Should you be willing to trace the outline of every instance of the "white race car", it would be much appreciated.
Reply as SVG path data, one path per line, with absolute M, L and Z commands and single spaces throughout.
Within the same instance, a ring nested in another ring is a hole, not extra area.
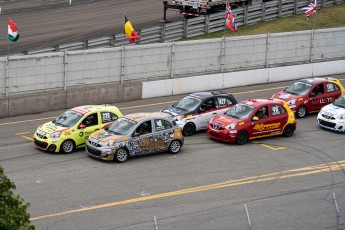
M 192 135 L 199 130 L 206 129 L 209 122 L 213 117 L 219 114 L 223 113 L 228 109 L 237 103 L 237 101 L 232 94 L 227 93 L 213 92 L 196 92 L 198 93 L 193 93 L 182 98 L 173 105 L 161 110 L 162 112 L 167 113 L 173 116 L 176 122 L 180 128 L 182 128 L 184 136 L 188 136 Z
M 328 129 L 339 132 L 345 132 L 345 95 L 344 95 L 331 104 L 324 106 L 318 114 L 317 118 L 317 122 L 316 122 L 320 127 Z

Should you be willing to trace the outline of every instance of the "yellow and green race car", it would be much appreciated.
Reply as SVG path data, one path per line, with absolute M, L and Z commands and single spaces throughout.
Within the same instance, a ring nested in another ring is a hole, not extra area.
M 36 147 L 42 150 L 46 150 L 52 152 L 72 153 L 74 149 L 84 147 L 87 140 L 91 133 L 101 129 L 115 120 L 123 116 L 119 109 L 115 106 L 107 105 L 86 105 L 73 108 L 65 112 L 54 120 L 39 126 L 36 131 L 33 137 L 34 141 Z

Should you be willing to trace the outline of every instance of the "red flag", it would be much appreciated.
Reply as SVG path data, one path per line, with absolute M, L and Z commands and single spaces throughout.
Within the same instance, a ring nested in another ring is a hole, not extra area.
M 237 27 L 235 21 L 235 17 L 234 19 L 233 13 L 231 9 L 230 3 L 228 2 L 227 1 L 226 8 L 226 14 L 225 16 L 226 20 L 226 24 L 228 28 L 234 32 L 238 32 Z
M 125 14 L 124 30 L 124 32 L 129 38 L 130 36 L 129 41 L 131 43 L 132 43 L 138 40 L 140 40 L 140 36 L 136 33 L 131 23 L 127 18 Z

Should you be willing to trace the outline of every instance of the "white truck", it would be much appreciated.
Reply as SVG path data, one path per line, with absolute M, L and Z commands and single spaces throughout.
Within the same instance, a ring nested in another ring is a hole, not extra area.
M 185 17 L 193 17 L 198 16 L 215 13 L 218 12 L 224 12 L 225 10 L 226 5 L 227 1 L 221 0 L 173 0 L 172 3 L 168 3 L 167 1 L 163 1 L 164 6 L 164 10 L 171 9 L 178 12 L 179 13 L 185 15 Z M 247 5 L 251 3 L 251 0 L 227 0 L 229 1 L 232 7 L 242 6 Z

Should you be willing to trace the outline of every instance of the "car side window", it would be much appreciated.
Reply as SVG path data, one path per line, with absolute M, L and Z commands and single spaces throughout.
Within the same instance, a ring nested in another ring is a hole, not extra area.
M 91 114 L 86 117 L 82 122 L 81 124 L 85 125 L 86 127 L 95 126 L 93 125 L 98 125 L 98 117 L 97 113 L 93 113 L 95 114 Z
M 320 94 L 324 94 L 324 87 L 322 82 L 321 84 L 319 84 L 315 87 L 314 88 L 312 91 L 313 96 L 320 95 Z
M 268 116 L 268 110 L 267 106 L 264 106 L 262 107 L 256 112 L 254 116 L 258 117 L 260 119 L 269 117 Z
M 232 105 L 232 101 L 228 98 L 224 97 L 218 97 L 216 101 L 216 107 L 219 108 L 225 107 L 231 105 Z
M 118 119 L 117 115 L 113 114 L 115 113 L 109 112 L 101 112 L 102 123 L 106 123 L 111 122 L 117 119 Z
M 135 132 L 136 133 L 140 135 L 138 136 L 143 135 L 147 134 L 152 133 L 152 125 L 151 120 L 143 122 L 138 126 L 138 127 Z
M 155 126 L 155 130 L 158 131 L 164 130 L 172 128 L 172 127 L 171 123 L 166 120 L 160 119 L 156 119 L 154 122 Z
M 203 111 L 206 111 L 211 110 L 216 108 L 215 102 L 213 98 L 205 100 L 203 104 L 202 104 L 200 108 L 202 112 Z
M 278 115 L 285 114 L 287 113 L 284 107 L 283 107 L 279 105 L 273 105 L 272 107 L 271 105 L 271 110 L 272 116 L 276 116 Z
M 332 92 L 339 91 L 340 90 L 339 86 L 333 83 L 329 82 L 329 84 L 328 82 L 326 86 L 327 88 L 327 92 Z

